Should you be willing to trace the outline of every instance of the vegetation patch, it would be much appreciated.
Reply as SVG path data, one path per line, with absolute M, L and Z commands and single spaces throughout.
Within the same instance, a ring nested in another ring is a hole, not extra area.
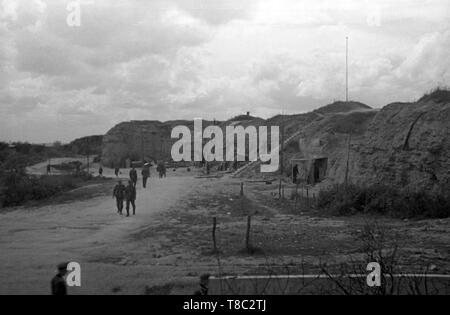
M 342 185 L 333 186 L 319 193 L 318 205 L 319 209 L 328 211 L 332 214 L 337 215 L 350 215 L 358 213 L 365 213 L 387 215 L 398 218 L 446 218 L 450 216 L 450 195 L 445 193 L 439 194 L 432 194 L 425 191 L 410 191 L 398 189 L 389 186 L 377 185 L 368 186 L 346 185 Z
M 1 191 L 0 198 L 0 207 L 10 207 L 19 206 L 29 201 L 37 201 L 47 199 L 60 193 L 68 191 L 82 186 L 87 181 L 91 179 L 91 176 L 83 173 L 76 175 L 46 176 L 34 176 L 25 174 L 21 172 L 10 172 L 5 175 L 0 186 Z

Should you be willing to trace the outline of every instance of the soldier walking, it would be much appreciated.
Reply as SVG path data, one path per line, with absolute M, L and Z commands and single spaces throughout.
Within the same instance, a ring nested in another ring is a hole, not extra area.
M 162 167 L 162 178 L 166 178 L 167 174 L 167 171 L 165 162 L 163 162 Z
M 133 166 L 132 171 L 131 169 L 129 175 L 131 182 L 134 184 L 135 188 L 137 183 L 138 177 L 138 175 L 136 170 Z
M 162 177 L 161 165 L 162 164 L 158 163 L 156 169 L 157 173 L 158 172 L 160 180 Z
M 120 180 L 119 180 L 118 184 L 115 187 L 113 193 L 113 198 L 115 198 L 118 211 L 119 214 L 122 215 L 124 203 L 125 193 L 125 187 Z
M 143 187 L 146 188 L 148 179 L 150 176 L 150 166 L 147 164 L 145 164 L 142 170 L 143 183 Z
M 135 203 L 136 199 L 136 188 L 135 183 L 134 183 L 130 180 L 128 185 L 125 190 L 126 205 L 127 217 L 131 216 L 130 215 L 130 203 L 133 208 L 133 215 L 137 214 L 136 213 L 136 207 Z

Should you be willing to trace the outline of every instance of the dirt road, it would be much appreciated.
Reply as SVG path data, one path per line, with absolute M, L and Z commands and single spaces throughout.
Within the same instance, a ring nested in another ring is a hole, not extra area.
M 70 290 L 72 294 L 97 294 L 117 292 L 126 293 L 143 293 L 144 286 L 151 285 L 152 279 L 145 273 L 148 267 L 136 265 L 131 256 L 132 247 L 137 246 L 129 240 L 130 234 L 150 225 L 155 214 L 177 206 L 178 201 L 188 196 L 193 187 L 192 177 L 178 176 L 160 180 L 152 178 L 149 189 L 145 190 L 138 184 L 137 216 L 128 218 L 117 215 L 112 197 L 104 196 L 84 201 L 33 208 L 24 208 L 0 214 L 0 294 L 49 294 L 49 282 L 55 271 L 55 264 L 64 261 L 74 261 L 80 263 L 82 268 L 82 287 Z
M 383 228 L 387 242 L 382 248 L 388 250 L 398 246 L 402 270 L 409 272 L 428 270 L 435 273 L 449 274 L 449 233 L 450 219 L 436 220 L 404 220 L 363 215 L 344 217 L 333 217 L 301 205 L 295 209 L 292 200 L 281 201 L 276 196 L 278 185 L 246 183 L 244 200 L 240 198 L 240 180 L 230 178 L 195 178 L 195 174 L 180 170 L 169 173 L 167 179 L 152 178 L 149 190 L 144 191 L 138 181 L 137 217 L 118 217 L 112 196 L 98 196 L 82 201 L 74 201 L 73 196 L 55 204 L 0 213 L 0 294 L 49 294 L 49 282 L 55 271 L 55 264 L 64 261 L 80 262 L 82 269 L 82 288 L 70 288 L 69 294 L 189 294 L 194 292 L 199 275 L 206 272 L 215 275 L 250 275 L 316 273 L 323 261 L 330 267 L 363 258 L 365 245 L 360 239 L 368 223 L 376 223 Z M 243 253 L 248 214 L 252 215 L 251 243 L 258 249 L 254 254 Z M 217 244 L 221 254 L 213 256 L 211 232 L 213 217 L 217 219 Z M 76 196 L 90 197 L 89 191 L 100 189 L 93 187 L 85 187 L 88 191 L 77 192 Z

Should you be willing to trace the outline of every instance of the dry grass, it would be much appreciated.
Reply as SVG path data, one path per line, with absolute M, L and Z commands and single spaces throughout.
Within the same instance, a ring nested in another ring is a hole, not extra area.
M 410 191 L 397 189 L 393 187 L 378 185 L 367 186 L 347 185 L 334 185 L 328 189 L 320 192 L 318 204 L 319 208 L 328 212 L 334 215 L 350 215 L 358 213 L 363 213 L 387 215 L 399 218 L 446 218 L 450 216 L 450 197 L 449 193 L 444 191 L 438 195 L 433 195 L 425 191 Z

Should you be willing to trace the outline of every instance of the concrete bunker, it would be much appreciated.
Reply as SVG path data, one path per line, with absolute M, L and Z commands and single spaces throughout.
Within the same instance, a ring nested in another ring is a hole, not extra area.
M 299 173 L 298 179 L 301 183 L 312 184 L 316 184 L 321 182 L 326 179 L 328 167 L 328 157 L 317 157 L 319 158 L 305 159 L 291 159 L 291 170 L 293 171 L 294 166 L 297 165 Z

